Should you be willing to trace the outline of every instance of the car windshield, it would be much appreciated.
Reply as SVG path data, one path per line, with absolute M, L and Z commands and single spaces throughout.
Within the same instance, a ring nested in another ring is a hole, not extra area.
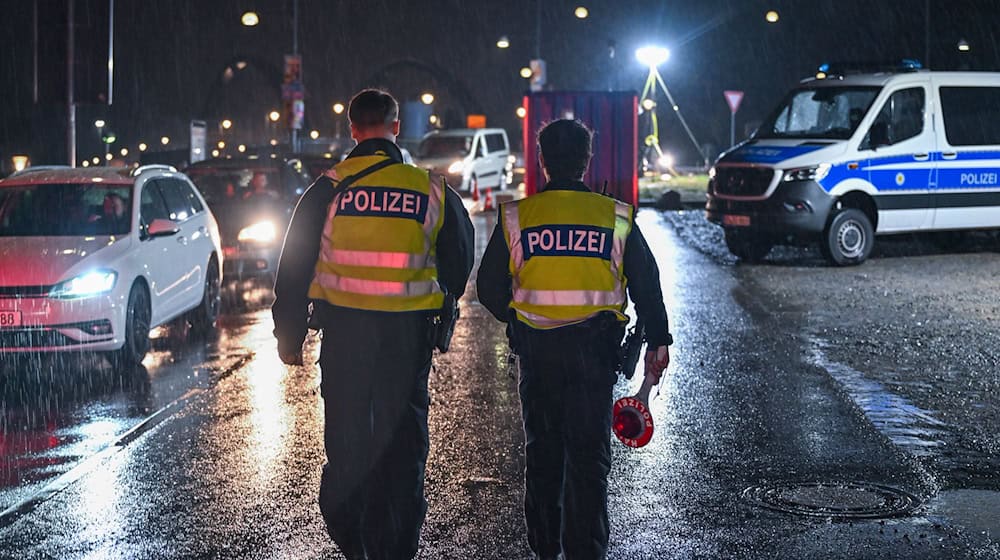
M 225 204 L 229 203 L 274 200 L 282 197 L 279 174 L 276 169 L 264 168 L 229 168 L 198 167 L 190 168 L 185 172 L 197 186 L 209 204 Z
M 847 139 L 851 137 L 870 107 L 881 88 L 877 87 L 823 87 L 810 89 L 797 89 L 792 92 L 772 115 L 758 130 L 754 137 L 759 139 L 768 138 L 792 138 Z
M 436 158 L 457 157 L 461 158 L 467 156 L 471 150 L 473 138 L 470 136 L 445 136 L 435 135 L 424 139 L 420 144 L 418 150 L 419 158 Z
M 70 183 L 66 184 L 38 184 L 0 188 L 0 237 L 29 236 L 71 236 L 126 235 L 131 229 L 132 185 L 108 185 L 93 183 Z

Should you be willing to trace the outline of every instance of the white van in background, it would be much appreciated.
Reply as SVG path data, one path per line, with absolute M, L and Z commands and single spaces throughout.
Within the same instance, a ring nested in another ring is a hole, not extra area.
M 506 130 L 498 128 L 480 128 L 478 129 L 457 129 L 432 131 L 423 137 L 414 156 L 415 164 L 445 176 L 449 184 L 461 194 L 470 194 L 474 181 L 480 190 L 487 188 L 504 189 L 512 182 L 512 164 L 509 160 L 510 146 Z
M 850 74 L 830 69 L 822 79 L 808 79 L 792 90 L 750 139 L 720 156 L 710 173 L 706 218 L 723 226 L 729 251 L 746 261 L 762 259 L 774 244 L 817 240 L 824 255 L 834 265 L 861 264 L 871 253 L 875 234 L 1000 228 L 1000 73 L 970 72 L 935 72 L 911 68 L 879 73 Z

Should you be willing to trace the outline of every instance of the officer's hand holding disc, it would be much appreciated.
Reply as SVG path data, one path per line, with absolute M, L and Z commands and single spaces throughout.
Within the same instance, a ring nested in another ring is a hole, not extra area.
M 645 370 L 645 376 L 654 376 L 654 383 L 658 383 L 664 371 L 669 364 L 670 359 L 668 346 L 664 345 L 656 348 L 647 350 L 644 360 Z

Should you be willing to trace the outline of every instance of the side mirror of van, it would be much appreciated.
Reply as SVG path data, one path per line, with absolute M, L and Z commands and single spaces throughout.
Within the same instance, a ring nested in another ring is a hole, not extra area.
M 867 147 L 871 149 L 877 149 L 878 147 L 890 145 L 891 143 L 889 135 L 889 127 L 888 123 L 881 121 L 873 124 L 869 132 L 868 137 Z

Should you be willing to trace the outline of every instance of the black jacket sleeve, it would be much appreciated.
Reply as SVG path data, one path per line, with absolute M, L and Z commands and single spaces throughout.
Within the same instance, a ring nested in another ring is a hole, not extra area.
M 633 223 L 632 229 L 627 237 L 623 265 L 630 297 L 635 304 L 636 312 L 644 322 L 649 349 L 669 343 L 669 326 L 661 289 L 657 264 L 637 224 Z
M 474 253 L 475 235 L 472 222 L 460 196 L 451 187 L 445 187 L 444 216 L 442 227 L 438 235 L 436 247 L 438 277 L 441 284 L 448 293 L 461 297 L 465 290 L 474 262 Z M 436 178 L 432 176 L 431 180 L 441 181 L 440 177 Z
M 278 265 L 274 289 L 275 299 L 272 305 L 272 314 L 275 327 L 273 333 L 277 339 L 279 353 L 284 354 L 299 351 L 306 337 L 309 299 L 308 292 L 319 254 L 323 228 L 326 220 L 328 207 L 332 200 L 334 189 L 331 181 L 324 176 L 313 183 L 302 196 L 295 208 L 288 228 Z
M 503 322 L 508 322 L 508 308 L 512 298 L 512 281 L 509 270 L 509 250 L 507 246 L 501 224 L 497 223 L 489 240 L 477 274 L 477 295 L 480 302 L 499 320 Z

